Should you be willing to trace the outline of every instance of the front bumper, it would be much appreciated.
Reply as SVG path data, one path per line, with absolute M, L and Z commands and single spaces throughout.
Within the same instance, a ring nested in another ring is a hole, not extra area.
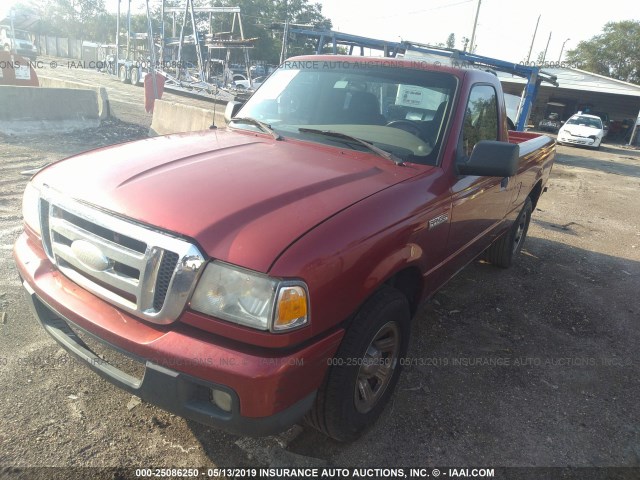
M 266 435 L 282 431 L 299 421 L 312 405 L 327 368 L 327 360 L 335 354 L 343 334 L 341 330 L 332 333 L 311 344 L 293 351 L 284 351 L 253 347 L 226 340 L 177 322 L 168 326 L 151 325 L 131 316 L 82 289 L 62 275 L 51 264 L 37 241 L 23 233 L 15 244 L 14 255 L 33 312 L 46 330 L 62 347 L 108 381 L 148 402 L 181 416 L 237 434 Z M 132 358 L 141 365 L 143 372 L 138 378 L 119 368 L 117 363 L 102 360 L 83 339 L 82 335 L 88 335 L 106 347 Z M 225 392 L 231 397 L 231 411 L 225 411 L 210 401 L 212 388 Z
M 35 60 L 37 57 L 37 50 L 27 49 L 18 48 L 16 52 L 19 55 L 30 59 L 31 60 Z
M 566 134 L 558 135 L 557 141 L 564 144 L 580 145 L 585 146 L 594 147 L 598 146 L 600 142 L 597 138 L 593 139 L 588 137 L 579 137 Z

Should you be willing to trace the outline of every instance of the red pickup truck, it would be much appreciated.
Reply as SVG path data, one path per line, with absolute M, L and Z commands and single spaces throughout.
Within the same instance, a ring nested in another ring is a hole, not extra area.
M 545 189 L 555 154 L 555 142 L 548 137 L 508 131 L 500 81 L 490 72 L 384 58 L 309 56 L 287 60 L 243 106 L 228 104 L 229 127 L 194 133 L 157 137 L 80 154 L 44 168 L 27 184 L 23 204 L 25 230 L 15 244 L 14 257 L 35 315 L 57 342 L 103 377 L 147 401 L 187 418 L 242 434 L 268 434 L 281 431 L 305 417 L 311 425 L 337 440 L 354 439 L 380 415 L 396 384 L 407 350 L 411 319 L 419 304 L 480 254 L 499 267 L 508 267 L 524 243 L 532 210 Z

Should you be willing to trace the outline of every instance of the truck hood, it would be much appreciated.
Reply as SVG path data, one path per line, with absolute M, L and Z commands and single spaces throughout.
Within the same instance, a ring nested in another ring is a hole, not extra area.
M 398 166 L 375 155 L 286 139 L 282 142 L 265 136 L 218 130 L 197 133 L 158 137 L 92 151 L 58 162 L 41 171 L 34 179 L 35 185 L 44 184 L 68 196 L 150 225 L 194 239 L 208 256 L 266 273 L 280 253 L 309 230 L 341 210 L 370 195 L 420 173 L 425 168 L 417 165 Z

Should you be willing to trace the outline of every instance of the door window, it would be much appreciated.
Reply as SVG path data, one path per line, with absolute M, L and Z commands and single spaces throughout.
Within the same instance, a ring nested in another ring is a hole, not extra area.
M 462 154 L 468 158 L 476 144 L 482 140 L 498 140 L 498 121 L 497 100 L 496 91 L 492 86 L 486 85 L 477 85 L 472 88 L 466 110 L 461 139 Z

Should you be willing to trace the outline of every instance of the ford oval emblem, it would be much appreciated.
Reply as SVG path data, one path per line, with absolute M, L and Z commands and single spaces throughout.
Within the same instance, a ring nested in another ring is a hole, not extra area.
M 102 252 L 99 247 L 85 240 L 75 240 L 71 245 L 71 249 L 78 261 L 87 268 L 96 271 L 103 271 L 107 269 L 110 264 L 109 260 Z

